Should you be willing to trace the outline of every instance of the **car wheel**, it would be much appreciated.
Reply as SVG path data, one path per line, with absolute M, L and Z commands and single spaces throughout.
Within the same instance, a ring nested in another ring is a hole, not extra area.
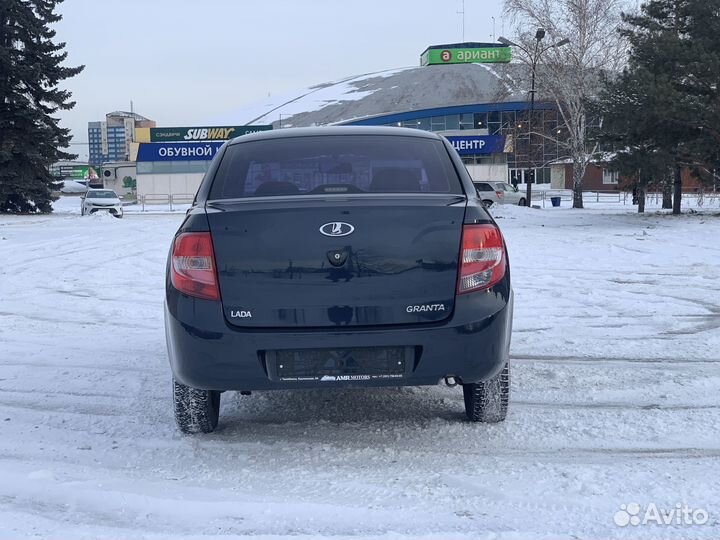
M 123 218 L 123 214 L 120 214 L 116 213 L 112 215 L 115 215 L 113 216 L 119 219 Z
M 526 200 L 525 198 L 521 198 L 518 203 L 518 206 L 526 206 Z
M 173 379 L 173 389 L 174 411 L 176 423 L 180 431 L 185 434 L 210 433 L 217 427 L 219 417 L 220 401 L 220 391 L 196 389 L 185 385 Z
M 491 200 L 484 200 L 482 201 L 485 206 L 489 208 L 493 206 L 494 202 Z
M 463 384 L 464 401 L 467 418 L 473 422 L 482 422 L 495 423 L 505 420 L 508 408 L 510 388 L 510 382 L 509 363 L 506 363 L 502 370 L 493 378 L 485 381 Z

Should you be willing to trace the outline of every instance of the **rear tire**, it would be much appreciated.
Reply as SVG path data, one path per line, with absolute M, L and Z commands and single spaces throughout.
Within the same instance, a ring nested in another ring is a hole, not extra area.
M 492 207 L 494 203 L 493 202 L 492 200 L 484 200 L 482 201 L 484 205 L 484 206 L 488 208 Z
M 218 424 L 220 404 L 220 391 L 196 389 L 185 385 L 173 379 L 174 416 L 177 426 L 181 432 L 186 434 L 207 433 L 214 431 Z
M 526 206 L 526 200 L 525 198 L 521 198 L 519 201 L 518 206 Z
M 485 381 L 463 384 L 464 401 L 467 418 L 473 422 L 497 423 L 506 419 L 508 407 L 510 388 L 510 380 L 509 363 L 506 363 L 502 370 L 493 378 Z

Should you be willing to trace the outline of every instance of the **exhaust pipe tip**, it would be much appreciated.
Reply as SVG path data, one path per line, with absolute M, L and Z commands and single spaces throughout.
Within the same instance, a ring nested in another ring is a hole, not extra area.
M 458 386 L 459 383 L 457 378 L 452 375 L 450 375 L 445 377 L 445 384 L 450 387 L 453 387 Z

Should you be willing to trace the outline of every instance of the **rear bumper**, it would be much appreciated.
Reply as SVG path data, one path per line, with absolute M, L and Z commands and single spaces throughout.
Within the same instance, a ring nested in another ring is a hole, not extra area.
M 513 297 L 508 283 L 504 282 L 486 292 L 458 297 L 453 316 L 442 324 L 364 329 L 333 328 L 291 331 L 283 330 L 238 329 L 227 324 L 219 303 L 186 297 L 168 285 L 165 309 L 165 324 L 169 359 L 175 379 L 191 387 L 216 390 L 261 390 L 302 388 L 435 385 L 444 377 L 452 375 L 466 382 L 475 382 L 494 376 L 507 361 L 512 327 Z M 401 378 L 360 381 L 273 381 L 268 374 L 265 350 L 294 349 L 372 347 L 412 347 L 417 351 L 413 369 Z

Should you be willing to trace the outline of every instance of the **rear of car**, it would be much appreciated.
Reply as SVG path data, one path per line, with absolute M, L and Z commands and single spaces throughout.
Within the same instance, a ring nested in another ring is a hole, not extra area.
M 504 196 L 503 190 L 499 188 L 490 182 L 475 182 L 474 186 L 477 192 L 477 196 L 482 200 L 483 204 L 487 207 L 491 207 L 496 204 L 504 204 L 503 194 Z
M 169 259 L 166 292 L 166 331 L 170 362 L 173 371 L 176 421 L 183 432 L 211 431 L 217 424 L 221 392 L 304 388 L 433 385 L 444 379 L 464 385 L 466 412 L 471 420 L 500 421 L 506 415 L 509 386 L 507 359 L 511 331 L 512 294 L 506 248 L 499 230 L 484 208 L 455 150 L 438 136 L 414 130 L 352 127 L 348 128 L 296 129 L 250 135 L 231 141 L 218 153 L 201 185 L 194 204 L 174 240 Z
M 492 186 L 495 188 L 496 192 L 501 192 L 501 204 L 506 204 L 524 206 L 526 201 L 525 193 L 519 191 L 517 187 L 505 182 L 491 182 Z

